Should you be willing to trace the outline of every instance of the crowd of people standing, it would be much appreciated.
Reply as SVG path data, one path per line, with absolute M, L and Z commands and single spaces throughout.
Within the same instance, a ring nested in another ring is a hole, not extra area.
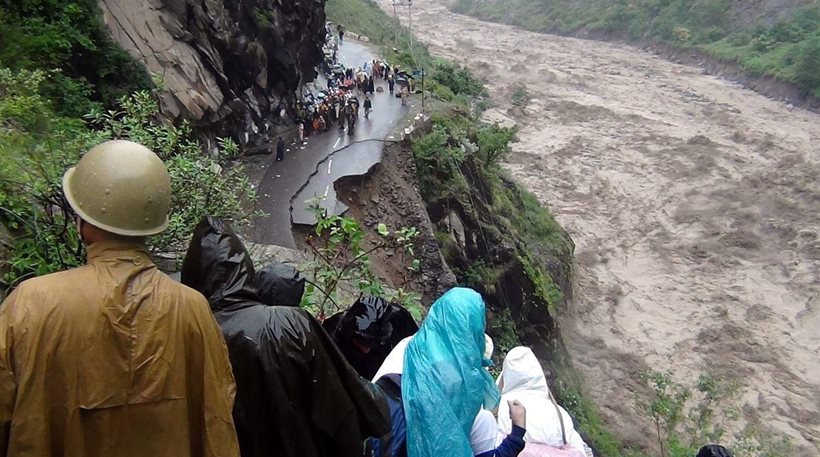
M 305 93 L 301 100 L 297 101 L 294 108 L 296 121 L 301 142 L 311 135 L 327 131 L 338 125 L 338 130 L 346 130 L 349 135 L 353 134 L 356 123 L 360 117 L 362 108 L 365 110 L 365 118 L 369 119 L 373 108 L 373 95 L 386 89 L 391 96 L 401 97 L 401 105 L 406 106 L 409 96 L 413 89 L 413 77 L 397 66 L 391 66 L 385 59 L 372 59 L 359 66 L 346 66 L 339 61 L 338 54 L 339 46 L 342 45 L 345 32 L 341 25 L 337 26 L 337 35 L 333 34 L 329 23 L 327 27 L 328 36 L 324 51 L 325 59 L 322 65 L 325 82 L 320 90 Z

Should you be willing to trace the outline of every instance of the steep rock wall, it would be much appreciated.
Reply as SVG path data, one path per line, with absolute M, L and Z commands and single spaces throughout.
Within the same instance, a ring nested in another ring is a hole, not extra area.
M 285 122 L 277 116 L 280 107 L 292 105 L 294 93 L 302 83 L 313 79 L 315 65 L 321 61 L 325 21 L 324 0 L 150 0 L 146 1 L 118 0 L 99 0 L 104 20 L 114 39 L 130 54 L 144 63 L 148 71 L 161 76 L 165 86 L 161 96 L 162 113 L 172 119 L 187 119 L 198 129 L 208 130 L 209 136 L 231 136 L 247 147 L 258 147 L 267 140 L 267 123 Z

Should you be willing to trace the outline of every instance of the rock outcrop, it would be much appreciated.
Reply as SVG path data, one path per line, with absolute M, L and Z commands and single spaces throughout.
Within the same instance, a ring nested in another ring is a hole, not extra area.
M 172 119 L 186 119 L 199 129 L 208 131 L 208 136 L 232 136 L 243 146 L 254 148 L 267 141 L 267 124 L 284 121 L 278 115 L 281 108 L 292 105 L 295 91 L 304 83 L 314 78 L 314 68 L 321 60 L 325 21 L 324 0 L 99 0 L 104 20 L 114 40 L 130 54 L 144 63 L 148 71 L 161 76 L 165 86 L 161 96 L 162 113 Z

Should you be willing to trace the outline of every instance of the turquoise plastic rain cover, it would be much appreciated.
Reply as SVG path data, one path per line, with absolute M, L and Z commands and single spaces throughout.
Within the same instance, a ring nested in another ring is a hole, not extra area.
M 405 355 L 405 368 L 402 378 L 402 394 L 407 424 L 407 448 L 409 457 L 473 457 L 470 442 L 470 429 L 482 404 L 488 409 L 495 408 L 499 403 L 500 394 L 491 376 L 483 367 L 487 363 L 482 359 L 484 350 L 485 306 L 481 297 L 477 292 L 466 288 L 453 288 L 433 304 L 420 329 L 410 342 Z

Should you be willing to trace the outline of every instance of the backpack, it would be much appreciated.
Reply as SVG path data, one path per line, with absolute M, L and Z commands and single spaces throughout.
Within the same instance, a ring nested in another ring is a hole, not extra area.
M 381 388 L 387 401 L 390 412 L 391 422 L 391 432 L 389 436 L 368 439 L 366 449 L 366 455 L 377 457 L 407 457 L 406 438 L 406 423 L 401 393 L 401 375 L 397 374 L 388 374 L 383 376 L 376 381 L 376 385 Z

